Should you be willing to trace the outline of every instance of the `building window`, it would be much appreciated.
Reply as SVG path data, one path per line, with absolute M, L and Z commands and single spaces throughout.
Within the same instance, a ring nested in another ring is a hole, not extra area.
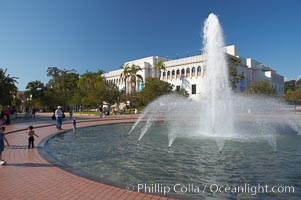
M 192 73 L 195 73 L 195 67 L 192 67 Z
M 187 68 L 186 70 L 186 74 L 189 74 L 190 72 L 190 68 Z
M 177 76 L 178 75 L 180 74 L 180 70 L 178 69 L 176 72 Z
M 172 70 L 172 75 L 175 75 L 175 70 Z
M 196 94 L 196 84 L 193 84 L 192 87 L 192 91 L 191 92 L 192 94 Z
M 170 71 L 168 71 L 167 74 L 167 76 L 170 76 Z
M 197 68 L 197 72 L 201 72 L 201 67 L 199 65 Z
M 184 75 L 185 73 L 185 69 L 182 69 L 181 71 L 181 75 Z
M 166 72 L 163 72 L 163 77 L 167 76 L 166 75 Z
M 176 91 L 180 91 L 180 86 L 176 86 Z

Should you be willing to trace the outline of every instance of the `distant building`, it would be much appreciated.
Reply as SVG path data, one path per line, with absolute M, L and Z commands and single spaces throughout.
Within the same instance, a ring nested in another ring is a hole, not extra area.
M 168 82 L 174 85 L 176 91 L 182 88 L 187 91 L 190 97 L 194 99 L 201 91 L 200 80 L 205 76 L 205 57 L 201 55 L 194 56 L 176 59 L 172 60 L 157 56 L 152 56 L 131 61 L 124 63 L 125 66 L 127 64 L 132 65 L 132 64 L 140 66 L 142 70 L 137 73 L 143 77 L 143 81 L 137 79 L 136 90 L 141 91 L 144 86 L 144 82 L 147 77 L 157 77 L 164 81 Z M 251 58 L 244 58 L 239 56 L 237 52 L 237 47 L 234 45 L 224 47 L 225 53 L 238 58 L 242 61 L 240 64 L 236 66 L 237 74 L 242 75 L 243 79 L 236 84 L 235 92 L 240 93 L 244 91 L 258 81 L 268 81 L 272 87 L 276 89 L 278 95 L 282 95 L 284 92 L 284 77 L 278 74 L 274 69 Z M 120 90 L 126 89 L 128 94 L 130 91 L 129 83 L 127 83 L 125 88 L 125 80 L 119 76 L 123 70 L 119 69 L 104 74 L 107 81 L 110 81 L 117 85 Z M 153 68 L 159 60 L 163 60 L 166 70 L 164 71 L 158 72 Z

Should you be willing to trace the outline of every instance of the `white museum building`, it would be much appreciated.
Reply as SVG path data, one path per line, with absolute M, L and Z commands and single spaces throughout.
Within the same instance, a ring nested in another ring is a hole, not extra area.
M 205 56 L 201 55 L 194 56 L 176 59 L 173 60 L 157 56 L 152 56 L 131 61 L 125 62 L 124 65 L 128 64 L 131 66 L 132 64 L 140 66 L 142 70 L 138 72 L 143 78 L 143 80 L 137 80 L 137 91 L 141 91 L 143 89 L 144 83 L 147 77 L 157 77 L 164 81 L 171 83 L 174 87 L 175 90 L 184 89 L 188 92 L 190 98 L 195 99 L 201 91 L 200 81 L 205 75 L 206 68 L 204 67 Z M 225 53 L 240 59 L 241 63 L 236 66 L 238 76 L 244 77 L 236 84 L 235 92 L 240 93 L 244 91 L 258 81 L 267 81 L 270 83 L 271 87 L 276 89 L 278 95 L 282 95 L 284 92 L 284 77 L 278 74 L 275 70 L 268 66 L 251 58 L 244 58 L 239 56 L 235 45 L 223 47 Z M 125 86 L 125 80 L 120 76 L 123 70 L 124 69 L 119 69 L 104 74 L 105 79 L 114 83 L 120 90 L 124 90 Z M 153 67 L 161 60 L 164 61 L 165 70 L 158 73 Z M 126 92 L 129 92 L 130 88 L 127 82 Z

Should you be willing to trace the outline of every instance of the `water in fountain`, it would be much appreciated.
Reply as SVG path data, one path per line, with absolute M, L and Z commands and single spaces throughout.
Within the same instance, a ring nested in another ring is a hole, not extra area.
M 204 33 L 203 43 L 204 49 L 204 53 L 206 61 L 205 68 L 206 66 L 206 72 L 205 77 L 201 80 L 202 92 L 201 99 L 205 99 L 200 102 L 206 105 L 204 112 L 206 113 L 206 117 L 204 119 L 207 125 L 207 131 L 205 131 L 211 135 L 213 135 L 217 138 L 217 145 L 221 151 L 223 144 L 223 136 L 233 133 L 233 116 L 232 99 L 231 90 L 229 85 L 228 68 L 225 56 L 223 49 L 225 45 L 223 37 L 223 32 L 218 19 L 216 15 L 210 14 L 206 20 L 204 24 L 203 35 Z
M 146 107 L 143 113 L 136 122 L 129 133 L 140 132 L 139 142 L 142 139 L 152 125 L 152 120 L 161 121 L 168 127 L 168 146 L 170 147 L 177 137 L 210 138 L 216 141 L 217 147 L 221 151 L 226 140 L 249 141 L 263 139 L 267 141 L 276 152 L 277 145 L 277 135 L 283 133 L 288 127 L 301 135 L 300 121 L 292 113 L 291 107 L 279 100 L 265 97 L 245 96 L 232 93 L 229 84 L 228 67 L 223 49 L 224 45 L 223 32 L 218 19 L 216 15 L 210 14 L 205 22 L 203 31 L 204 35 L 203 39 L 205 62 L 205 76 L 200 80 L 201 90 L 201 94 L 199 94 L 199 100 L 195 101 L 175 95 L 169 95 L 163 96 L 152 102 Z M 137 128 L 139 124 L 147 122 L 142 129 Z

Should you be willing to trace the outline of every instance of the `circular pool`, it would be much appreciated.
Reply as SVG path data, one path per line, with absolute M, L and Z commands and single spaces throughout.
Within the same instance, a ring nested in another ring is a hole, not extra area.
M 124 188 L 128 185 L 133 186 L 137 191 L 141 184 L 140 192 L 164 194 L 162 190 L 166 187 L 170 188 L 169 194 L 177 195 L 178 192 L 187 197 L 197 197 L 201 196 L 217 198 L 228 198 L 249 197 L 262 198 L 269 197 L 275 199 L 301 197 L 301 137 L 289 131 L 284 134 L 280 134 L 277 139 L 277 152 L 274 152 L 270 145 L 264 140 L 252 141 L 226 141 L 222 153 L 218 151 L 215 141 L 208 138 L 200 138 L 196 136 L 177 138 L 172 147 L 168 148 L 167 130 L 164 122 L 156 122 L 138 144 L 139 133 L 134 133 L 129 136 L 127 135 L 133 124 L 129 123 L 94 126 L 77 129 L 76 133 L 71 131 L 55 136 L 48 141 L 45 148 L 48 154 L 63 165 L 85 174 L 89 177 Z M 268 192 L 254 189 L 261 186 L 268 187 Z M 272 186 L 283 187 L 280 191 L 271 190 Z M 291 191 L 283 190 L 284 186 L 292 186 Z M 231 192 L 224 191 L 227 186 L 231 188 Z M 238 187 L 243 187 L 243 191 L 236 190 Z

